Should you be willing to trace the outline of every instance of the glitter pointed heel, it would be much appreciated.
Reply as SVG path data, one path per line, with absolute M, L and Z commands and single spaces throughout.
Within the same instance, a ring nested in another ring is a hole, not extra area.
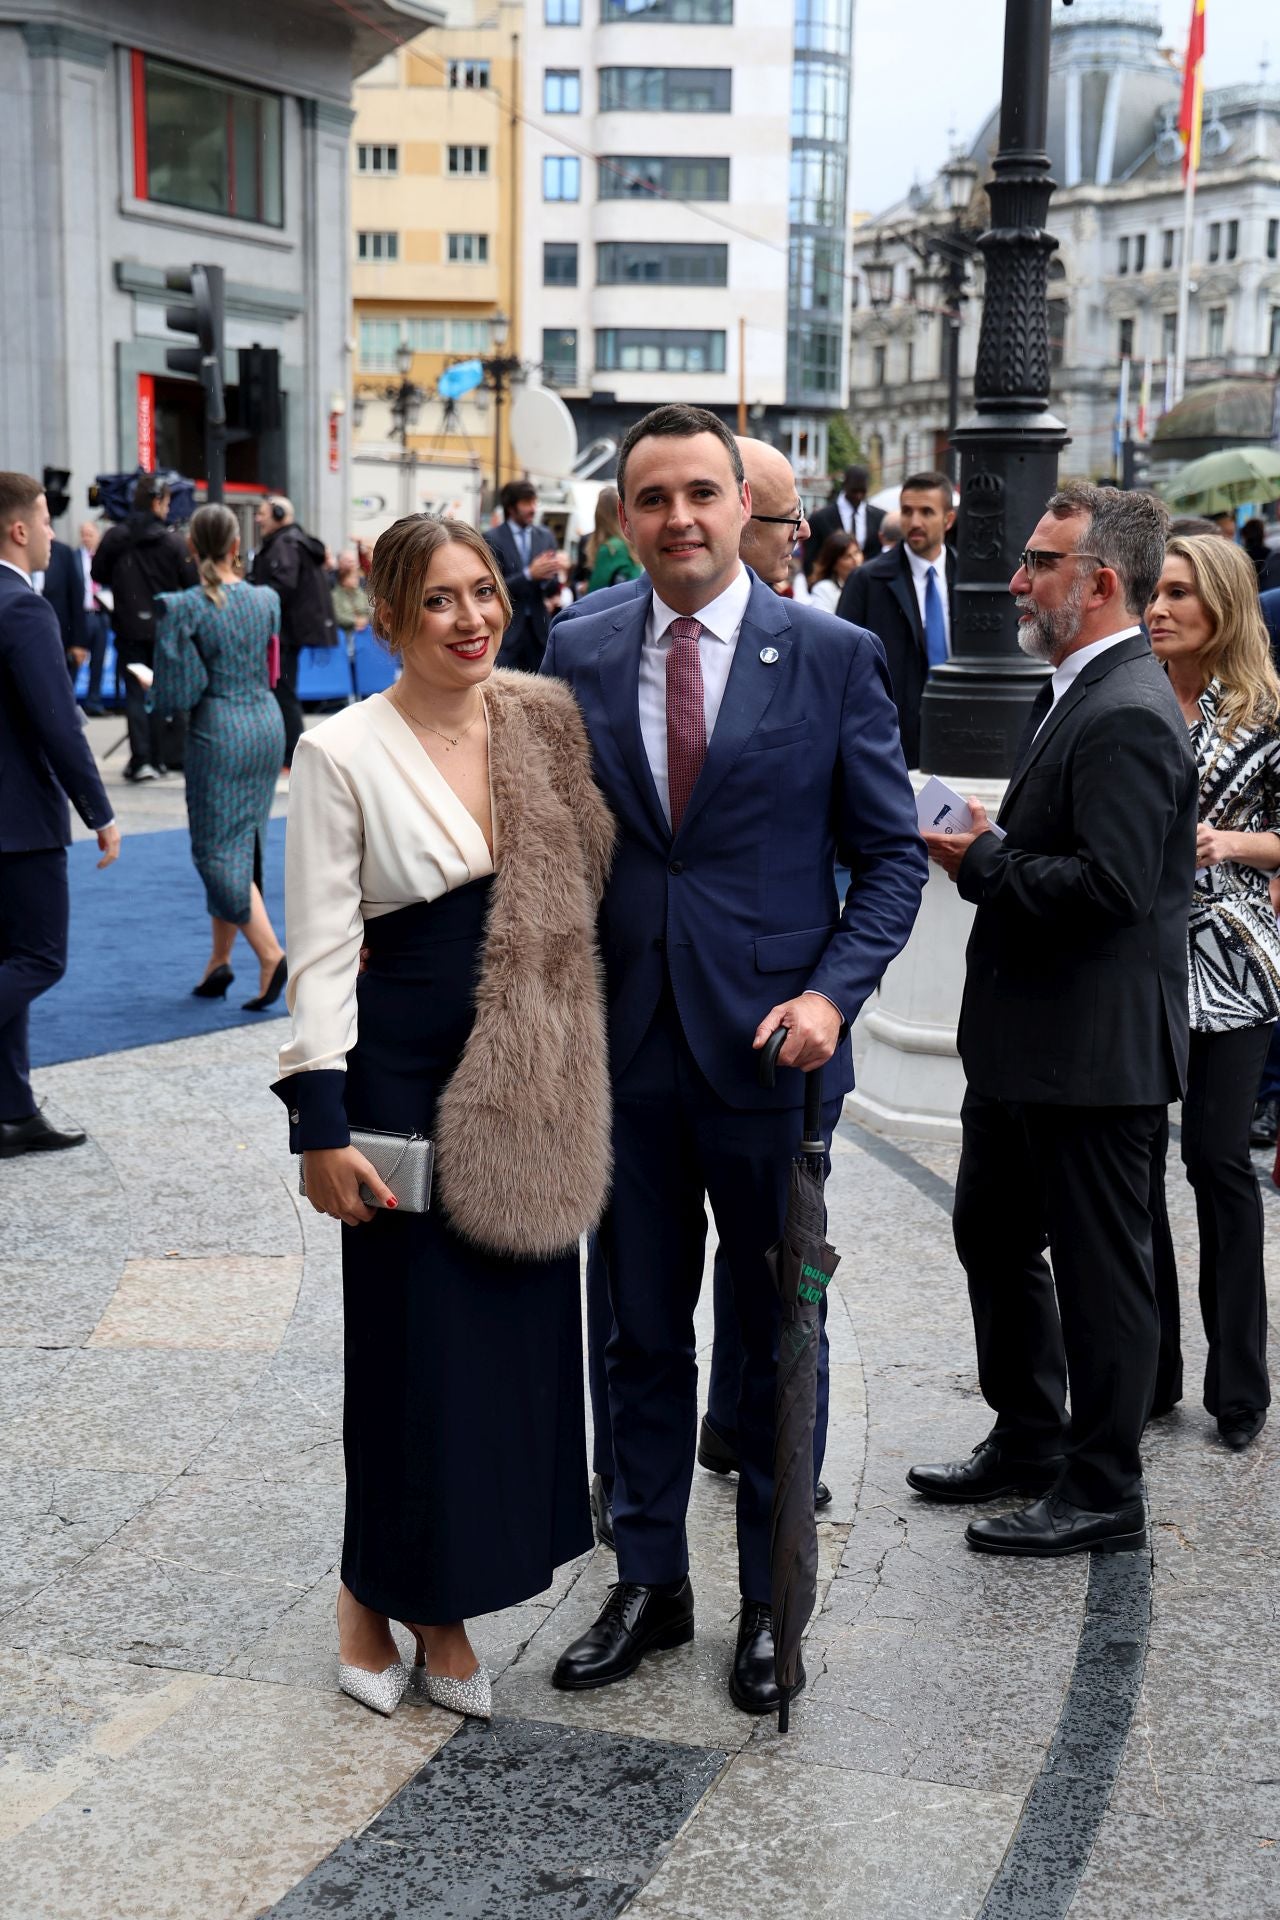
M 483 1664 L 478 1664 L 474 1672 L 463 1680 L 447 1675 L 434 1675 L 427 1670 L 425 1642 L 420 1632 L 408 1622 L 403 1622 L 414 1635 L 417 1646 L 417 1657 L 409 1683 L 411 1696 L 466 1717 L 488 1720 L 492 1717 L 492 1685 L 490 1676 Z

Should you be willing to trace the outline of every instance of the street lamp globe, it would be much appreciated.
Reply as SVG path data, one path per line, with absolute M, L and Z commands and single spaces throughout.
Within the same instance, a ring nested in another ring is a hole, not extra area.
M 396 351 L 396 368 L 402 379 L 407 377 L 412 367 L 414 356 L 414 351 L 407 338 L 402 336 Z
M 866 262 L 865 267 L 869 301 L 873 308 L 881 308 L 890 304 L 892 298 L 894 269 L 892 262 L 884 259 L 877 255 Z
M 358 389 L 353 392 L 351 407 L 351 420 L 353 429 L 357 431 L 362 427 L 366 409 L 366 395 Z
M 978 176 L 978 169 L 974 162 L 962 153 L 955 153 L 942 171 L 949 211 L 958 218 L 968 210 Z
M 491 324 L 491 335 L 494 346 L 500 351 L 504 348 L 508 340 L 510 324 L 508 315 L 501 309 L 497 309 L 492 317 Z

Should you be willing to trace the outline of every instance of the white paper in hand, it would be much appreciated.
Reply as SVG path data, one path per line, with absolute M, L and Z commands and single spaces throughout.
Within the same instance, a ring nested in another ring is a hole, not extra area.
M 973 817 L 968 804 L 958 792 L 936 776 L 931 776 L 917 796 L 917 818 L 922 833 L 963 834 L 973 830 Z M 988 829 L 1002 839 L 1006 837 L 1004 829 L 990 822 Z

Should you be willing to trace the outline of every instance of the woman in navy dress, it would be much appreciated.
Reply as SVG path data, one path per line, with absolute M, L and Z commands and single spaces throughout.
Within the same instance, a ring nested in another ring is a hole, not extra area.
M 594 920 L 612 841 L 612 823 L 592 783 L 585 731 L 571 694 L 557 683 L 492 669 L 511 608 L 488 547 L 469 526 L 414 515 L 380 537 L 370 580 L 376 628 L 403 660 L 394 688 L 333 715 L 303 736 L 293 764 L 285 860 L 292 1030 L 274 1089 L 287 1106 L 310 1204 L 342 1222 L 347 1500 L 338 1610 L 340 1686 L 376 1711 L 394 1711 L 408 1682 L 389 1624 L 397 1618 L 416 1636 L 420 1690 L 439 1705 L 487 1717 L 491 1685 L 471 1646 L 465 1622 L 546 1590 L 556 1567 L 592 1547 L 586 1476 L 578 1237 L 599 1215 L 608 1175 L 608 1085 Z M 395 1211 L 393 1195 L 350 1139 L 352 1128 L 428 1135 L 437 1145 L 436 1189 L 427 1212 Z
M 252 1011 L 267 1007 L 279 997 L 287 975 L 284 952 L 267 913 L 262 894 L 263 855 L 269 816 L 283 755 L 284 724 L 267 680 L 270 637 L 279 631 L 280 605 L 276 591 L 244 583 L 238 572 L 239 532 L 234 513 L 217 504 L 199 508 L 190 522 L 189 543 L 200 570 L 200 584 L 186 591 L 160 594 L 151 706 L 157 711 L 191 710 L 184 776 L 194 862 L 205 885 L 212 926 L 212 951 L 204 976 L 192 991 L 202 998 L 224 997 L 234 978 L 230 963 L 238 931 L 244 934 L 259 964 L 259 994 L 244 1004 Z

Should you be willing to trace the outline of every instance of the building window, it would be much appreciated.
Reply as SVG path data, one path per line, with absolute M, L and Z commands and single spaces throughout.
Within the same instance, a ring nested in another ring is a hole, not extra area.
M 1280 256 L 1280 219 L 1269 219 L 1267 226 L 1266 251 L 1268 259 L 1275 259 Z
M 1239 234 L 1239 219 L 1231 219 L 1226 224 L 1226 259 L 1231 262 L 1238 257 Z
M 796 311 L 831 314 L 840 311 L 844 286 L 843 246 L 838 238 L 822 238 L 808 233 L 793 238 L 790 247 L 789 302 Z M 856 286 L 851 295 L 851 305 L 857 306 Z
M 1177 259 L 1177 241 L 1178 237 L 1176 229 L 1165 229 L 1162 234 L 1162 268 L 1171 269 L 1175 266 Z
M 877 388 L 882 388 L 886 385 L 887 367 L 887 348 L 883 343 L 872 347 L 872 385 Z
M 405 325 L 406 336 L 410 347 L 414 353 L 443 353 L 446 347 L 445 322 L 442 318 L 416 316 L 408 319 Z
M 852 0 L 796 0 L 795 12 L 794 45 L 797 50 L 832 53 L 849 56 L 852 28 Z
M 608 24 L 614 22 L 641 23 L 731 25 L 733 20 L 733 0 L 601 0 L 601 23 Z
M 361 261 L 398 261 L 398 233 L 393 231 L 358 231 L 357 236 L 357 258 Z
M 1269 340 L 1269 355 L 1273 360 L 1280 359 L 1280 307 L 1272 307 L 1270 311 Z
M 1121 361 L 1133 358 L 1135 323 L 1133 317 L 1126 317 L 1119 320 L 1118 339 L 1118 357 Z
M 581 0 L 545 0 L 544 23 L 550 27 L 558 26 L 575 27 L 581 25 Z
M 1217 263 L 1221 256 L 1222 227 L 1220 222 L 1211 222 L 1208 229 L 1208 258 L 1210 263 Z
M 1206 351 L 1209 358 L 1219 358 L 1223 356 L 1225 348 L 1226 307 L 1216 306 L 1208 309 L 1206 320 Z
M 729 113 L 731 106 L 731 69 L 620 67 L 599 69 L 599 111 L 648 111 L 706 113 Z
M 396 367 L 396 355 L 401 339 L 400 321 L 392 320 L 361 318 L 359 325 L 359 359 L 361 370 L 371 372 L 394 371 Z
M 905 344 L 905 363 L 904 378 L 905 384 L 911 384 L 915 376 L 915 342 L 909 338 Z
M 696 201 L 725 201 L 729 200 L 730 164 L 728 158 L 608 156 L 600 159 L 598 192 L 600 199 L 666 197 Z
M 581 109 L 581 91 L 580 74 L 578 70 L 547 69 L 544 74 L 544 111 L 550 114 L 578 114 Z
M 552 387 L 574 387 L 578 380 L 578 335 L 576 329 L 544 329 L 542 336 L 542 360 L 544 377 Z
M 1175 361 L 1177 346 L 1177 312 L 1167 312 L 1162 315 L 1162 356 L 1165 361 Z
M 131 62 L 134 115 L 134 192 L 139 199 L 277 227 L 283 224 L 281 100 L 278 96 L 228 84 L 189 69 L 133 52 Z
M 711 373 L 723 372 L 725 364 L 725 333 L 720 330 L 608 328 L 596 330 L 596 364 L 598 370 L 611 371 Z
M 574 242 L 543 242 L 543 285 L 556 285 L 577 287 L 579 278 L 578 257 L 578 244 Z
M 480 145 L 449 145 L 447 149 L 447 173 L 452 176 L 474 175 L 487 176 L 489 172 L 489 147 Z
M 1133 272 L 1138 273 L 1145 272 L 1146 234 L 1141 234 L 1134 237 L 1133 242 Z
M 578 201 L 580 196 L 580 159 L 576 156 L 545 156 L 543 162 L 543 201 Z
M 844 146 L 847 140 L 849 85 L 848 71 L 836 62 L 810 60 L 795 63 L 792 76 L 791 136 L 793 140 L 812 139 Z
M 487 89 L 490 84 L 490 64 L 487 60 L 455 59 L 448 62 L 447 82 L 449 89 Z
M 450 263 L 487 264 L 489 256 L 489 235 L 482 233 L 450 233 L 447 237 L 447 258 Z
M 1127 235 L 1118 240 L 1118 274 L 1127 274 L 1129 270 L 1130 248 L 1130 241 Z
M 728 286 L 728 244 L 713 243 L 605 242 L 597 245 L 597 284 L 605 285 L 647 284 L 685 286 Z
M 790 162 L 790 219 L 793 224 L 839 230 L 844 218 L 846 157 L 843 150 L 818 151 L 800 148 L 792 151 Z
M 490 344 L 490 322 L 483 319 L 452 319 L 449 324 L 449 348 L 452 353 L 479 354 L 487 351 Z
M 359 174 L 395 175 L 399 172 L 399 145 L 366 144 L 362 143 L 356 146 L 356 169 Z

